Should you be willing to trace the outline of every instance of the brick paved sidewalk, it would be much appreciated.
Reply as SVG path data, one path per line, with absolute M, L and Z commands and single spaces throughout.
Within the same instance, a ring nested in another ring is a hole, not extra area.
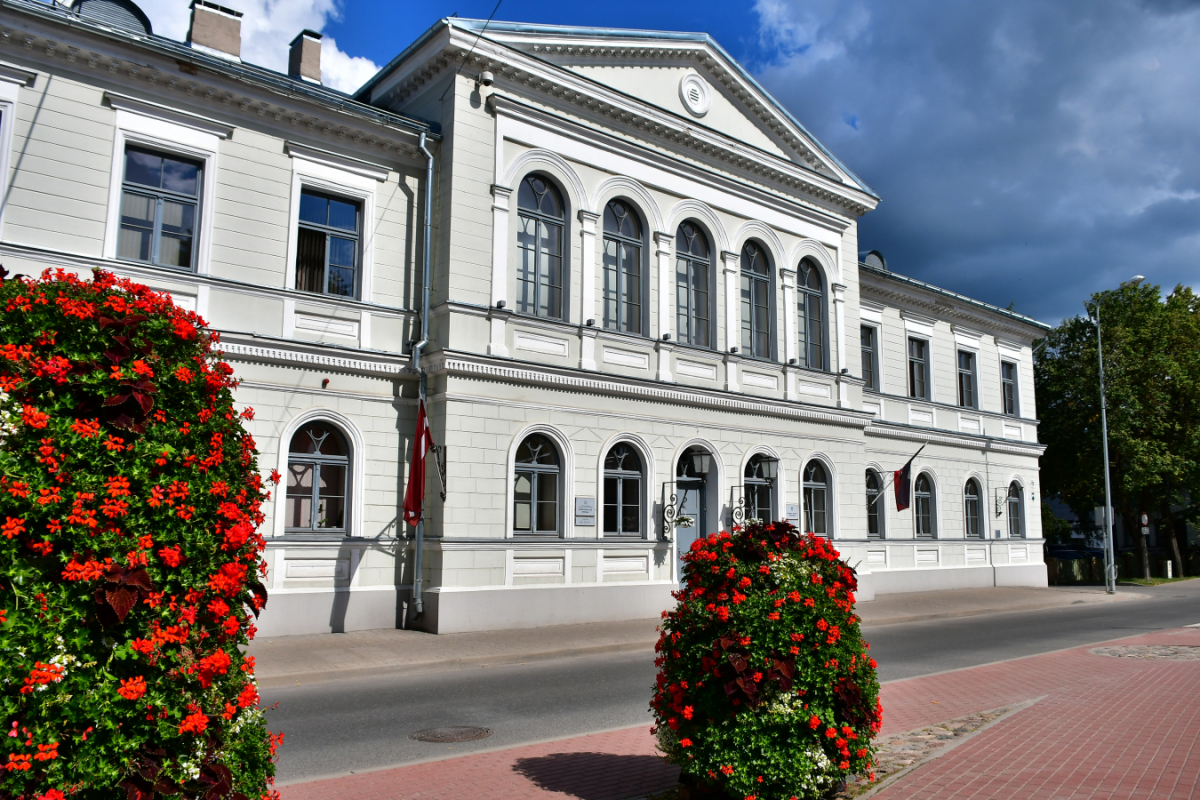
M 1116 657 L 1092 654 L 1095 645 L 980 667 L 889 683 L 883 689 L 886 735 L 919 728 L 986 709 L 1042 699 L 976 734 L 945 754 L 884 786 L 878 800 L 965 798 L 1110 798 L 1114 800 L 1200 798 L 1200 661 Z M 474 800 L 478 798 L 578 798 L 582 800 L 619 800 L 673 787 L 678 771 L 659 760 L 646 726 L 622 730 L 283 787 L 283 800 Z M 1120 640 L 1119 645 L 1162 645 L 1200 647 L 1200 629 L 1179 629 Z

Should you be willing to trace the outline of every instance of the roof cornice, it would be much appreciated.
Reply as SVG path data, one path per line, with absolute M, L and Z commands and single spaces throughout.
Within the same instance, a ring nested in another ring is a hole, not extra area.
M 361 103 L 337 91 L 301 82 L 253 65 L 237 64 L 207 54 L 170 39 L 141 36 L 103 26 L 44 4 L 17 0 L 0 0 L 0 10 L 8 12 L 0 24 L 0 53 L 36 63 L 47 71 L 106 72 L 109 80 L 161 94 L 178 91 L 182 106 L 202 107 L 202 100 L 219 106 L 222 114 L 237 113 L 271 118 L 370 148 L 417 158 L 416 139 L 422 131 L 435 140 L 441 138 L 426 124 Z
M 1019 340 L 1031 342 L 1044 336 L 1051 326 L 1020 314 L 911 278 L 859 263 L 860 293 L 865 298 L 878 298 L 893 306 L 915 308 L 931 312 L 938 318 L 959 320 L 977 325 L 985 324 L 991 332 L 1001 332 Z

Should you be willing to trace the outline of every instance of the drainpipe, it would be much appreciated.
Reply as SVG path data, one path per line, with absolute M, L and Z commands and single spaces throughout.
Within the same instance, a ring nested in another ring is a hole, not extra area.
M 425 201 L 424 218 L 422 280 L 421 339 L 412 346 L 412 366 L 419 376 L 419 398 L 422 403 L 426 401 L 427 377 L 420 364 L 422 351 L 428 344 L 429 329 L 430 295 L 432 205 L 432 189 L 434 158 L 426 147 L 426 133 L 422 132 L 419 137 L 418 148 L 426 159 Z M 422 585 L 423 581 L 424 508 L 422 504 L 422 516 L 416 528 L 414 568 L 413 601 L 417 618 L 423 613 Z

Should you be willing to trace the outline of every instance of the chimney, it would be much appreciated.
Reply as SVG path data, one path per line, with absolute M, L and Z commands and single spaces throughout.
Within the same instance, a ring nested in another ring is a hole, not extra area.
M 319 84 L 321 83 L 321 34 L 307 29 L 301 32 L 290 44 L 288 75 L 293 78 Z
M 240 30 L 242 13 L 222 6 L 210 0 L 194 0 L 191 4 L 191 23 L 188 35 L 188 44 L 194 48 L 221 57 L 240 61 Z

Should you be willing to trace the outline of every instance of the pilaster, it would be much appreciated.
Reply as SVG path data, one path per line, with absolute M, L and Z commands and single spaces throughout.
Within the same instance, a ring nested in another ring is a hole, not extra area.
M 671 234 L 663 232 L 654 232 L 654 239 L 656 247 L 658 290 L 657 329 L 652 328 L 652 335 L 660 341 L 678 337 L 675 328 L 675 320 L 672 313 L 671 270 L 672 247 L 674 238 Z

